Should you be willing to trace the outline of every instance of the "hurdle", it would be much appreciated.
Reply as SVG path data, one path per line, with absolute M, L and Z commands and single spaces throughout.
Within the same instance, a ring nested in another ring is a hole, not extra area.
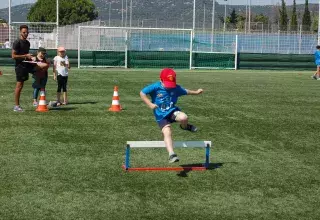
M 203 171 L 208 169 L 209 168 L 210 158 L 210 149 L 212 145 L 211 141 L 175 141 L 173 142 L 174 148 L 205 148 L 205 163 L 201 166 L 190 166 L 184 167 L 186 166 L 174 167 L 130 167 L 130 149 L 133 148 L 164 148 L 166 147 L 164 141 L 127 141 L 125 153 L 125 164 L 121 167 L 126 171 Z

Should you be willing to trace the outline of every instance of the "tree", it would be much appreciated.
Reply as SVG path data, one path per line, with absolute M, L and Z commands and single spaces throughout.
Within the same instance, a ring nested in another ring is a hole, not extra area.
M 262 30 L 267 26 L 268 26 L 269 21 L 269 17 L 265 15 L 264 16 L 261 12 L 261 14 L 255 15 L 253 19 L 254 20 L 252 21 L 257 23 L 258 26 L 258 24 L 261 25 Z
M 280 7 L 278 3 L 277 4 L 277 5 L 272 7 L 272 9 L 270 13 L 270 15 L 271 23 L 274 24 L 279 25 L 279 20 L 280 22 L 279 15 L 278 11 Z
M 280 8 L 279 11 L 279 15 L 280 19 L 279 20 L 280 24 L 279 24 L 281 32 L 282 31 L 287 31 L 288 23 L 288 18 L 286 9 L 286 5 L 284 0 L 282 0 L 281 10 Z
M 293 31 L 297 31 L 298 25 L 297 17 L 296 4 L 296 0 L 294 0 L 293 3 L 293 9 L 291 17 L 290 30 Z
M 93 20 L 98 17 L 98 13 L 92 0 L 78 0 L 74 1 L 64 0 L 59 0 L 59 25 L 66 25 L 84 22 Z M 33 22 L 56 22 L 56 0 L 38 0 L 32 7 L 29 12 L 27 16 L 28 21 Z
M 226 19 L 226 23 L 227 25 L 230 24 L 232 25 L 232 28 L 236 28 L 237 24 L 238 15 L 236 13 L 234 8 L 233 10 L 230 15 L 231 16 L 227 16 Z M 224 17 L 220 16 L 218 17 L 221 23 L 224 23 Z
M 305 3 L 305 8 L 302 20 L 302 30 L 305 31 L 310 31 L 311 27 L 311 17 L 310 12 L 308 6 L 308 0 L 306 0 Z
M 243 14 L 241 14 L 237 16 L 237 22 L 236 26 L 239 31 L 241 31 L 245 29 L 246 16 Z
M 229 19 L 231 24 L 235 27 L 237 22 L 237 15 L 235 9 L 233 9 L 230 15 L 230 18 Z
M 265 15 L 262 14 L 262 13 L 257 15 L 253 18 L 254 23 L 255 22 L 259 22 L 264 24 L 268 24 L 269 20 L 269 17 Z
M 318 32 L 318 15 L 314 15 L 313 18 L 312 27 L 312 31 L 317 32 Z

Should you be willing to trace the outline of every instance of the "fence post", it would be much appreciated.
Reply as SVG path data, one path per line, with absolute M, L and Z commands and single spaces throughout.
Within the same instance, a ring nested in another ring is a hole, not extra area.
M 302 25 L 300 25 L 299 36 L 299 54 L 301 54 L 301 50 L 302 38 Z
M 80 43 L 81 35 L 80 37 L 81 30 L 81 26 L 78 26 L 78 68 L 80 68 L 80 57 L 81 59 L 80 54 L 80 45 L 81 41 Z
M 189 60 L 190 58 L 189 63 L 189 67 L 190 71 L 192 69 L 192 65 L 193 57 L 192 58 L 193 52 L 193 44 L 194 34 L 194 30 L 195 29 L 191 30 L 190 39 L 190 56 Z
M 125 34 L 125 68 L 128 68 L 128 29 L 126 29 Z
M 318 45 L 320 45 L 320 0 L 319 2 L 318 6 L 319 4 L 318 17 L 318 37 L 317 35 L 318 39 Z
M 56 49 L 59 45 L 59 0 L 56 0 L 56 26 L 57 30 L 56 37 Z
M 261 47 L 260 45 L 261 51 L 259 52 L 263 53 L 263 40 L 264 38 L 263 31 L 262 29 L 261 38 Z
M 280 51 L 280 30 L 278 30 L 278 54 Z
M 236 40 L 235 44 L 236 42 L 235 49 L 235 70 L 239 69 L 238 68 L 238 35 L 237 33 L 236 37 L 235 41 Z
M 9 44 L 11 48 L 11 37 L 12 39 L 11 34 L 11 0 L 9 0 Z

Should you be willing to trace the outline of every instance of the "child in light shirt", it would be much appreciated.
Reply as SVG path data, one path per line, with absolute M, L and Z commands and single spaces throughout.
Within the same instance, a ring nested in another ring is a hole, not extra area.
M 64 47 L 59 47 L 57 50 L 57 56 L 54 57 L 53 73 L 54 79 L 58 83 L 57 94 L 57 106 L 60 106 L 61 104 L 66 105 L 68 104 L 67 92 L 68 72 L 70 68 L 68 57 L 66 54 L 66 51 Z M 61 89 L 63 92 L 63 103 L 61 103 Z

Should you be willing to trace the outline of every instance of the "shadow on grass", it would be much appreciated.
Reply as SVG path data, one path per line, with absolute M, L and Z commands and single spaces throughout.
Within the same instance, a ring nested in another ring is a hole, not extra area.
M 67 104 L 72 105 L 87 104 L 96 104 L 99 102 L 91 101 L 85 101 L 81 102 L 70 102 Z
M 55 108 L 50 108 L 50 111 L 71 111 L 76 109 L 78 108 L 72 107 L 57 107 Z
M 206 170 L 214 170 L 219 168 L 223 166 L 225 164 L 223 163 L 210 163 L 208 169 Z M 203 167 L 203 164 L 202 163 L 199 163 L 195 164 L 189 164 L 179 165 L 183 168 L 192 167 Z M 190 170 L 186 169 L 186 170 L 178 172 L 177 175 L 177 176 L 182 177 L 188 177 L 188 175 L 187 174 L 193 170 Z

